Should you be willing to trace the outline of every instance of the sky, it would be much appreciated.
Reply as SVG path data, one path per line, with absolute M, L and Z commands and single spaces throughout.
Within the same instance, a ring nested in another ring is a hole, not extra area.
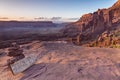
M 77 20 L 84 14 L 90 13 L 102 8 L 107 8 L 113 5 L 117 0 L 0 0 L 0 19 L 3 20 L 55 20 L 72 21 Z

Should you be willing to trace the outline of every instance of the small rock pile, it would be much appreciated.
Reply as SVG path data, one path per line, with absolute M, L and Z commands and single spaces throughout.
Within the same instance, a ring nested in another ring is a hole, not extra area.
M 14 45 L 13 43 L 13 48 L 12 46 L 9 50 L 8 56 L 13 57 L 13 59 L 12 57 L 9 61 L 8 59 L 8 64 L 11 64 L 25 57 L 23 53 L 23 51 L 20 47 L 20 46 L 15 43 Z

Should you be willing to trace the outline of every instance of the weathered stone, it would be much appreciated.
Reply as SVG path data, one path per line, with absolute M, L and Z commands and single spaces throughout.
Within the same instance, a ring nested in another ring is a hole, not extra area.
M 115 29 L 118 27 L 119 29 L 120 17 L 120 0 L 118 0 L 113 6 L 107 9 L 98 9 L 98 11 L 96 11 L 96 12 L 83 15 L 77 22 L 67 25 L 65 31 L 64 29 L 64 34 L 68 36 L 75 34 L 77 34 L 73 36 L 71 37 L 75 37 L 78 34 L 81 34 L 85 37 L 80 37 L 81 41 L 79 42 L 83 43 L 81 42 L 88 44 L 88 42 L 95 41 L 97 40 L 98 41 L 102 42 L 102 43 L 99 43 L 102 44 L 103 43 L 105 45 L 103 46 L 105 46 L 111 43 L 111 40 L 107 39 L 109 40 L 104 39 L 107 38 L 110 36 L 112 36 L 116 34 L 112 34 L 109 32 L 116 31 Z M 101 35 L 99 38 L 98 35 Z M 112 41 L 115 42 L 117 41 Z
M 23 50 L 18 46 L 20 45 L 14 44 L 13 47 L 12 46 L 9 50 L 8 56 L 12 57 L 14 57 L 8 60 L 8 65 L 12 64 L 17 61 L 24 58 L 25 57 L 23 53 Z
M 10 65 L 11 69 L 14 75 L 15 74 L 22 72 L 31 66 L 36 62 L 37 58 L 37 56 L 35 55 L 29 55 L 29 56 L 14 63 Z

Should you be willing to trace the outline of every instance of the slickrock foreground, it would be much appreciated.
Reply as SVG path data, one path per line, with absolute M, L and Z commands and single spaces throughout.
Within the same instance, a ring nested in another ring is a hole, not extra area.
M 10 58 L 4 53 L 7 52 L 7 49 L 1 49 L 0 52 L 0 80 L 120 80 L 120 49 L 104 48 L 92 48 L 76 46 L 72 44 L 70 44 L 63 42 L 40 42 L 36 41 L 29 44 L 24 45 L 20 45 L 24 48 L 24 53 L 26 56 L 32 54 L 38 55 L 39 53 L 38 60 L 32 67 L 31 67 L 22 73 L 15 75 L 14 76 L 6 65 L 6 61 Z

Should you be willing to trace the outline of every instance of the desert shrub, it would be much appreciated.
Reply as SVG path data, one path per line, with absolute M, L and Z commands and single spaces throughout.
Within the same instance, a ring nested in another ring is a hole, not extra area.
M 112 48 L 120 48 L 120 44 L 115 44 L 117 45 L 111 45 Z

